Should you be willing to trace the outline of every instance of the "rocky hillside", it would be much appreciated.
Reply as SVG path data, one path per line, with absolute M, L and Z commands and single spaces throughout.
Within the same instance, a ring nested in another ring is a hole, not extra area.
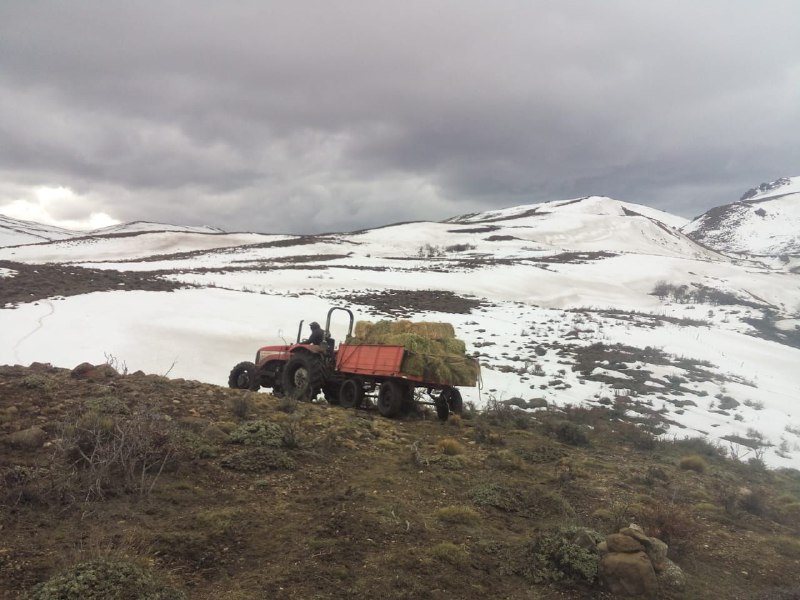
M 660 440 L 625 417 L 627 398 L 589 409 L 549 407 L 525 414 L 502 402 L 439 423 L 424 406 L 404 420 L 383 420 L 373 409 L 351 410 L 138 373 L 121 375 L 108 365 L 82 365 L 71 371 L 38 364 L 28 367 L 0 367 L 0 598 L 107 598 L 132 588 L 159 598 L 226 599 L 427 598 L 592 599 L 617 597 L 621 590 L 635 591 L 643 598 L 710 600 L 798 599 L 796 575 L 800 552 L 800 477 L 795 470 L 766 471 L 761 463 L 732 460 L 721 447 L 697 440 Z
M 774 256 L 800 254 L 800 177 L 778 179 L 770 183 L 764 183 L 746 192 L 738 202 L 711 209 L 682 228 L 683 232 L 696 241 L 722 252 L 760 256 Z

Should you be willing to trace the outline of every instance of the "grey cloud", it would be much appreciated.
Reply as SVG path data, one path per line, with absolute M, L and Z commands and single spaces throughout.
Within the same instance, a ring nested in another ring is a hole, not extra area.
M 117 218 L 201 222 L 226 228 L 294 231 L 352 229 L 397 220 L 439 218 L 483 208 L 601 193 L 693 217 L 713 205 L 733 201 L 747 188 L 765 179 L 799 174 L 800 150 L 792 134 L 800 128 L 800 39 L 795 35 L 796 3 L 776 0 L 763 4 L 739 1 L 644 3 L 632 0 L 494 3 L 456 1 L 387 3 L 345 1 L 194 3 L 8 2 L 0 10 L 0 168 L 9 182 L 69 186 L 100 198 L 105 211 Z

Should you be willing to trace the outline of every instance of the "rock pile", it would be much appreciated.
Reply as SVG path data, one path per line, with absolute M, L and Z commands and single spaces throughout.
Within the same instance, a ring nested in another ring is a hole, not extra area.
M 607 535 L 606 540 L 597 545 L 600 554 L 599 577 L 604 584 L 614 595 L 631 597 L 656 598 L 660 588 L 675 590 L 682 589 L 685 583 L 685 577 L 680 568 L 667 557 L 668 546 L 663 541 L 646 535 L 640 526 L 632 524 L 628 527 L 622 528 L 618 533 Z

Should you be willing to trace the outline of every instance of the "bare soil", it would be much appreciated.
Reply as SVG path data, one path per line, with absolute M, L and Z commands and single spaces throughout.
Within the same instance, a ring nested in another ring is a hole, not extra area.
M 92 269 L 72 265 L 50 264 L 38 264 L 34 265 L 0 260 L 0 267 L 8 268 L 16 272 L 15 276 L 3 278 L 0 287 L 0 306 L 35 301 L 58 296 L 65 297 L 100 291 L 138 290 L 159 291 L 170 291 L 189 286 L 185 284 L 167 280 L 155 273 Z

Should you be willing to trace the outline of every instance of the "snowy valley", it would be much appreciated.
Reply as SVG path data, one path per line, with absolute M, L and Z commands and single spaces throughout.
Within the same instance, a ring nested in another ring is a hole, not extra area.
M 482 365 L 482 388 L 461 390 L 465 400 L 480 406 L 493 399 L 520 405 L 601 405 L 618 407 L 627 417 L 661 436 L 706 436 L 742 460 L 757 458 L 774 467 L 800 467 L 800 275 L 798 271 L 800 179 L 794 178 L 691 221 L 640 205 L 594 196 L 464 215 L 441 222 L 404 223 L 363 231 L 305 236 L 223 232 L 209 228 L 136 223 L 86 234 L 3 218 L 0 222 L 0 364 L 47 362 L 63 367 L 111 360 L 127 369 L 223 385 L 233 364 L 250 359 L 259 346 L 295 339 L 299 321 L 321 320 L 332 305 L 349 306 L 360 320 L 398 319 L 449 321 Z M 333 323 L 332 335 L 341 340 L 343 323 Z

